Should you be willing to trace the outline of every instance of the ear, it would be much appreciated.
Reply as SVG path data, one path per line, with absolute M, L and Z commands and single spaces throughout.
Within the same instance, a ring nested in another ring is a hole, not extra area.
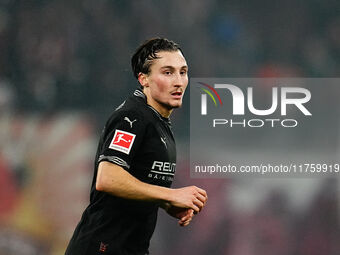
M 146 87 L 148 87 L 148 78 L 146 74 L 140 72 L 138 75 L 138 80 L 141 85 L 141 86 Z

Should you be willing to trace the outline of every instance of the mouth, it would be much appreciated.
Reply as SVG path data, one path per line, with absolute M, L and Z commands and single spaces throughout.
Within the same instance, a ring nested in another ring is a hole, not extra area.
M 183 94 L 183 92 L 181 91 L 176 91 L 170 94 L 172 95 L 172 96 L 176 98 L 181 98 Z

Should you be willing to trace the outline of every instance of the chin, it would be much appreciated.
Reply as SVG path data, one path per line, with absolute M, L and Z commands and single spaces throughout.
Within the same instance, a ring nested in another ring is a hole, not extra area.
M 167 104 L 163 104 L 166 108 L 170 110 L 173 109 L 180 108 L 182 105 L 182 101 L 178 101 L 174 102 L 168 102 Z
M 173 109 L 178 108 L 180 108 L 182 105 L 182 103 L 178 104 L 174 104 L 172 107 Z

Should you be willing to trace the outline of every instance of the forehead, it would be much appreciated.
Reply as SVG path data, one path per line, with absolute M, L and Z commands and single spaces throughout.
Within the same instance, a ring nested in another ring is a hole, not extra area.
M 151 67 L 157 68 L 161 68 L 166 66 L 170 66 L 176 68 L 180 68 L 188 66 L 184 57 L 181 52 L 181 51 L 177 50 L 179 51 L 161 51 L 157 53 L 157 59 L 154 59 L 152 64 Z

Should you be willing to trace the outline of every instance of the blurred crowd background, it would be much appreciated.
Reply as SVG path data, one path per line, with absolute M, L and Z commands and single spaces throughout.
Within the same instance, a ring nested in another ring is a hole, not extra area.
M 191 77 L 338 77 L 340 73 L 340 2 L 335 0 L 270 1 L 266 0 L 253 1 L 191 0 L 186 1 L 124 0 L 0 0 L 0 255 L 62 254 L 88 200 L 93 161 L 100 131 L 111 111 L 123 101 L 138 85 L 130 69 L 130 59 L 136 47 L 147 38 L 158 36 L 169 38 L 181 44 L 187 60 Z M 172 119 L 179 147 L 177 175 L 174 186 L 197 184 L 208 190 L 209 200 L 206 210 L 197 216 L 190 227 L 183 229 L 162 212 L 151 246 L 151 254 L 195 254 L 258 255 L 262 254 L 291 255 L 327 255 L 340 254 L 339 203 L 340 187 L 337 179 L 282 179 L 202 180 L 190 179 L 188 165 L 189 96 L 185 97 L 184 107 L 173 113 Z M 340 137 L 338 126 L 331 128 L 332 144 L 340 157 Z

